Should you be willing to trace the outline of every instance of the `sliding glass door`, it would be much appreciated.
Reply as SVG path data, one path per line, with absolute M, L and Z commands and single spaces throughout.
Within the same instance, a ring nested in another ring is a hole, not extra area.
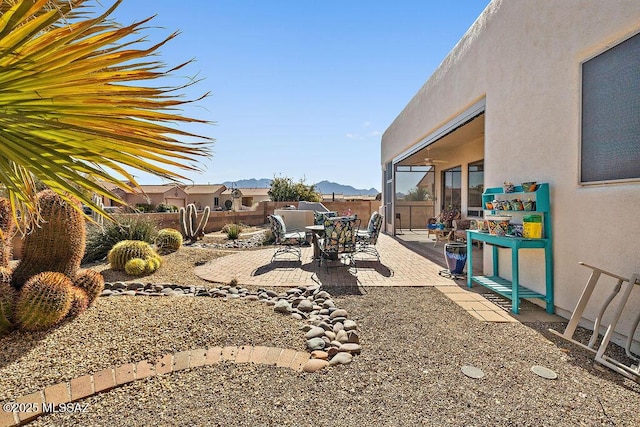
M 441 209 L 445 210 L 456 209 L 459 213 L 461 210 L 462 170 L 460 166 L 459 166 L 442 171 L 442 198 Z

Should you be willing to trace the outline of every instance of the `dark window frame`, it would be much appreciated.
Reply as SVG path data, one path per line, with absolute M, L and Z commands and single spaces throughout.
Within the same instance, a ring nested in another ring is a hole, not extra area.
M 582 95 L 580 158 L 580 184 L 584 185 L 636 181 L 640 180 L 640 34 L 635 34 L 581 64 L 582 78 L 581 86 Z

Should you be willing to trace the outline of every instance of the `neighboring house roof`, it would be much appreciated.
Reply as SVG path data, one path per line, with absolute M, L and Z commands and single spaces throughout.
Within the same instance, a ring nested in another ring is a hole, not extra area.
M 248 197 L 263 196 L 268 197 L 269 188 L 237 188 L 241 193 L 243 197 Z M 231 189 L 228 188 L 221 194 L 226 195 L 231 195 Z
M 169 191 L 180 187 L 175 184 L 165 184 L 161 185 L 140 185 L 140 189 L 134 188 L 134 193 L 139 193 L 143 192 L 146 194 L 163 194 Z
M 221 184 L 219 185 L 197 185 L 193 185 L 185 186 L 184 189 L 187 194 L 212 194 L 221 193 L 226 190 L 226 186 Z

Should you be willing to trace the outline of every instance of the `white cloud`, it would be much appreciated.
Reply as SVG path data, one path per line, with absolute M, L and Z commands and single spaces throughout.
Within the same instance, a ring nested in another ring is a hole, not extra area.
M 383 133 L 377 130 L 376 130 L 374 131 L 373 131 L 368 134 L 369 136 L 374 137 L 381 136 L 382 134 Z

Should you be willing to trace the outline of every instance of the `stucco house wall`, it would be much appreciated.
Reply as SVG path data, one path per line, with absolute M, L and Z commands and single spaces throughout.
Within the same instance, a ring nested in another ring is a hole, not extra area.
M 493 0 L 439 67 L 384 133 L 381 146 L 381 162 L 383 166 L 478 101 L 485 99 L 485 134 L 484 138 L 485 188 L 499 186 L 507 179 L 516 183 L 533 180 L 551 184 L 554 258 L 555 301 L 558 314 L 568 316 L 573 309 L 591 272 L 577 263 L 582 261 L 628 277 L 634 272 L 640 272 L 640 222 L 637 217 L 640 207 L 640 182 L 582 186 L 579 182 L 581 111 L 581 64 L 640 31 L 640 3 L 636 0 L 607 0 L 517 1 Z M 523 257 L 523 282 L 531 283 L 534 290 L 543 290 L 542 255 L 534 252 Z M 627 309 L 617 331 L 626 335 L 633 315 Z M 640 305 L 640 292 L 636 288 L 629 304 L 636 313 Z M 602 302 L 608 293 L 609 289 L 596 292 L 591 300 Z M 587 324 L 597 316 L 593 303 L 585 315 Z

